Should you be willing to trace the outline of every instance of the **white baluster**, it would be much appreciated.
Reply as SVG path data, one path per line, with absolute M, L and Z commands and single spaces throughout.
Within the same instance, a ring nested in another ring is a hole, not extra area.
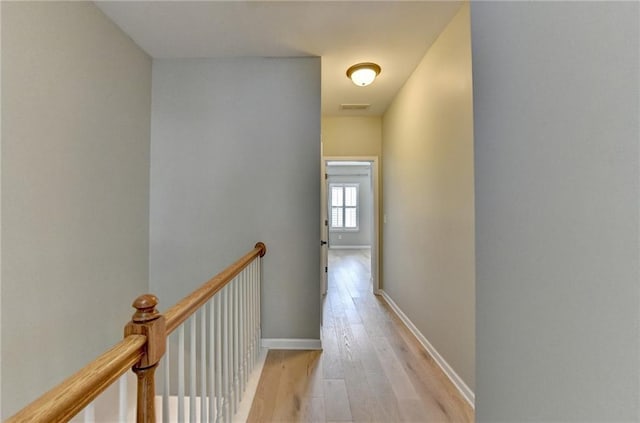
M 249 267 L 247 273 L 247 286 L 248 294 L 247 292 L 248 310 L 247 340 L 248 344 L 248 361 L 249 371 L 253 370 L 252 369 L 253 345 L 252 341 L 251 332 L 253 325 L 253 319 L 252 282 L 252 271 L 253 261 Z
M 127 423 L 127 392 L 128 394 L 127 387 L 127 373 L 120 377 L 118 385 L 119 399 L 118 409 L 119 411 L 119 416 L 118 418 L 120 423 Z
M 84 423 L 94 423 L 95 421 L 95 407 L 93 402 L 91 403 L 85 407 L 84 412 Z
M 254 367 L 258 359 L 259 354 L 260 356 L 260 340 L 258 337 L 258 330 L 260 319 L 260 308 L 258 303 L 260 302 L 260 287 L 258 277 L 258 263 L 260 262 L 260 258 L 257 258 L 253 263 L 253 302 L 254 312 L 253 333 L 251 334 L 255 348 L 253 359 L 253 363 Z
M 215 423 L 216 414 L 215 413 L 215 367 L 215 301 L 217 296 L 208 302 L 209 312 L 209 331 L 207 360 L 209 373 L 208 375 L 209 379 L 208 390 L 208 399 L 209 423 Z
M 181 324 L 178 328 L 178 397 L 178 421 L 182 423 L 185 421 L 184 411 L 185 381 L 185 368 L 184 347 L 185 349 L 184 340 L 184 324 Z
M 255 358 L 256 360 L 258 345 L 257 347 L 255 338 L 256 328 L 257 311 L 256 294 L 256 275 L 255 271 L 256 267 L 255 259 L 251 265 L 251 292 L 252 314 L 252 318 L 250 335 L 252 347 L 252 368 L 255 363 Z
M 223 293 L 219 292 L 215 297 L 216 320 L 216 339 L 215 344 L 216 376 L 215 387 L 217 408 L 216 409 L 217 423 L 221 423 L 223 419 L 223 370 L 222 325 L 222 316 L 223 300 L 222 302 Z
M 247 317 L 247 341 L 249 345 L 249 372 L 253 367 L 253 337 L 251 336 L 251 332 L 253 329 L 253 263 L 252 261 L 247 272 L 247 298 L 249 313 Z
M 239 337 L 239 354 L 240 360 L 239 364 L 240 368 L 240 384 L 239 393 L 240 391 L 239 401 L 241 401 L 243 396 L 245 384 L 245 371 L 246 365 L 245 354 L 244 325 L 246 320 L 245 317 L 245 307 L 244 288 L 246 271 L 246 267 L 239 276 L 239 323 L 238 327 Z
M 245 281 L 245 326 L 245 347 L 246 351 L 245 353 L 246 357 L 245 372 L 246 375 L 250 374 L 251 370 L 251 356 L 252 352 L 251 347 L 251 340 L 249 335 L 251 326 L 251 318 L 252 314 L 251 305 L 251 280 L 250 276 L 251 274 L 250 269 L 251 269 L 250 265 L 246 270 Z
M 242 336 L 243 342 L 243 352 L 244 378 L 243 391 L 246 390 L 246 386 L 249 378 L 250 370 L 248 358 L 249 356 L 249 345 L 247 335 L 248 331 L 249 315 L 248 292 L 248 281 L 249 269 L 245 269 L 244 275 L 243 286 L 243 332 Z
M 234 402 L 233 403 L 233 413 L 235 414 L 237 410 L 239 391 L 239 371 L 240 373 L 239 364 L 239 341 L 238 337 L 239 333 L 239 307 L 238 294 L 239 280 L 237 276 L 232 282 L 233 302 L 234 303 L 233 310 L 233 324 L 232 328 L 233 332 L 233 355 L 234 359 L 233 368 L 233 378 L 234 382 L 233 389 Z
M 190 366 L 189 379 L 189 422 L 195 423 L 196 419 L 196 399 L 197 395 L 196 388 L 196 339 L 197 328 L 196 326 L 197 320 L 195 314 L 189 319 L 190 327 L 190 358 L 189 362 Z
M 223 358 L 224 376 L 223 380 L 224 386 L 224 396 L 223 400 L 224 408 L 224 421 L 229 423 L 230 411 L 230 354 L 230 344 L 229 340 L 230 318 L 229 295 L 228 285 L 223 291 L 223 316 L 224 320 L 223 329 Z
M 200 310 L 200 325 L 201 329 L 200 334 L 200 408 L 200 417 L 199 421 L 203 423 L 207 421 L 207 410 L 206 412 L 207 400 L 206 390 L 207 384 L 207 365 L 209 361 L 207 355 L 207 345 L 208 343 L 206 327 L 206 315 L 207 303 Z M 211 304 L 210 300 L 207 304 Z
M 257 352 L 259 352 L 261 345 L 261 303 L 260 299 L 261 293 L 261 260 L 260 258 L 256 260 L 256 264 L 257 282 L 256 280 L 257 287 L 256 291 L 257 315 L 257 329 L 256 338 Z M 258 354 L 256 354 L 256 362 L 258 358 Z
M 250 338 L 251 318 L 252 314 L 251 305 L 251 277 L 250 268 L 247 270 L 245 288 L 246 313 L 245 332 L 246 364 L 246 375 L 247 383 L 252 370 L 251 359 L 252 355 L 251 342 Z
M 169 406 L 170 398 L 170 356 L 169 358 L 170 343 L 167 338 L 167 345 L 165 353 L 163 358 L 164 364 L 164 386 L 162 402 L 162 417 L 163 423 L 168 423 L 170 420 L 170 404 Z
M 245 308 L 246 312 L 245 321 L 245 359 L 246 357 L 245 371 L 246 379 L 245 384 L 245 388 L 252 370 L 250 361 L 251 353 L 251 348 L 249 334 L 251 310 L 250 305 L 250 275 L 249 270 L 247 270 L 245 286 Z
M 253 277 L 254 293 L 253 291 L 254 299 L 254 324 L 252 336 L 254 345 L 254 354 L 253 361 L 255 365 L 259 351 L 259 341 L 257 337 L 259 313 L 258 304 L 258 291 L 259 287 L 257 281 L 257 261 L 260 259 L 256 259 L 253 263 Z
M 229 318 L 229 332 L 230 336 L 229 341 L 230 359 L 229 363 L 230 385 L 230 405 L 231 411 L 230 422 L 235 412 L 235 385 L 234 381 L 235 373 L 235 359 L 234 334 L 236 321 L 235 320 L 235 293 L 234 289 L 235 283 L 235 278 L 230 284 L 229 303 L 230 301 Z
M 247 389 L 247 384 L 249 381 L 249 376 L 251 373 L 251 346 L 249 340 L 249 332 L 250 314 L 251 310 L 249 302 L 249 271 L 247 268 L 247 273 L 245 274 L 244 287 L 244 351 L 244 388 Z

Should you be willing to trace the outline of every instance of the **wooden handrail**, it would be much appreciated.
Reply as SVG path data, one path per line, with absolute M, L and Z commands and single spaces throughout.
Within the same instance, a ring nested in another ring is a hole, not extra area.
M 8 419 L 6 423 L 31 422 L 66 422 L 88 405 L 101 393 L 142 358 L 144 354 L 147 337 L 143 335 L 130 335 L 63 382 L 49 391 L 13 416 Z
M 258 242 L 253 249 L 238 260 L 180 301 L 164 313 L 166 320 L 166 333 L 167 337 L 171 333 L 186 320 L 197 310 L 226 285 L 258 256 L 263 257 L 266 253 L 266 246 L 263 242 Z
M 6 423 L 38 422 L 47 423 L 67 422 L 93 401 L 101 393 L 131 368 L 138 375 L 137 422 L 155 422 L 154 395 L 155 397 L 154 373 L 166 349 L 166 337 L 227 284 L 257 257 L 263 257 L 266 253 L 266 245 L 259 241 L 252 250 L 169 309 L 163 316 L 154 308 L 158 303 L 157 297 L 149 294 L 142 295 L 134 301 L 133 306 L 136 310 L 131 321 L 125 327 L 125 335 L 124 339 L 77 372 L 8 419 Z

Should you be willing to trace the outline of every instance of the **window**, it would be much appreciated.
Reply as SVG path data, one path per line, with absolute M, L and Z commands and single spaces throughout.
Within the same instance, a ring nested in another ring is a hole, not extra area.
M 331 230 L 358 230 L 358 184 L 330 184 L 330 192 Z

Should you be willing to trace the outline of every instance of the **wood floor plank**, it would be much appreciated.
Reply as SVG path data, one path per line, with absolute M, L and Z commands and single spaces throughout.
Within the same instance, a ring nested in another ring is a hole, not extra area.
M 383 369 L 398 400 L 420 399 L 415 389 L 397 356 L 395 354 L 387 339 L 382 337 L 374 339 L 374 347 L 381 363 L 384 363 Z
M 301 411 L 300 418 L 300 422 L 326 422 L 326 417 L 324 401 L 324 397 L 314 397 L 306 402 Z
M 369 300 L 363 298 L 353 299 L 364 327 L 369 337 L 371 338 L 384 336 L 381 326 L 384 322 L 378 309 L 378 305 Z
M 357 354 L 365 372 L 378 372 L 382 371 L 382 367 L 374 348 L 363 324 L 351 324 L 351 331 L 355 341 Z
M 369 387 L 374 399 L 373 402 L 374 406 L 373 411 L 375 417 L 374 422 L 398 422 L 402 420 L 397 399 L 389 382 L 384 372 L 375 372 L 373 373 L 366 373 L 366 377 Z
M 375 417 L 374 403 L 375 399 L 370 389 L 363 366 L 359 361 L 345 363 L 345 382 L 352 418 L 354 422 L 371 422 L 375 421 Z
M 323 339 L 322 370 L 325 379 L 340 379 L 344 377 L 344 372 L 339 348 L 336 336 L 335 328 L 326 328 L 322 327 Z
M 282 374 L 281 370 L 283 351 L 273 350 L 268 353 L 264 364 L 262 372 L 247 421 L 253 423 L 273 421 L 273 415 L 277 390 L 273 388 L 279 386 L 280 379 Z
M 430 419 L 421 400 L 415 399 L 404 399 L 398 401 L 399 408 L 401 416 L 401 421 L 404 422 L 417 423 L 421 422 L 442 421 L 447 421 L 446 418 L 433 419 Z
M 330 296 L 332 303 L 332 307 L 336 314 L 337 315 L 342 314 L 346 315 L 350 323 L 361 323 L 361 319 L 354 302 L 353 298 L 350 294 L 348 288 L 344 282 L 345 281 L 338 281 L 333 286 L 333 291 Z
M 359 361 L 359 356 L 356 341 L 351 329 L 351 325 L 348 318 L 344 317 L 334 321 L 337 344 L 343 365 L 348 362 Z
M 334 421 L 352 421 L 352 417 L 345 382 L 343 379 L 324 379 L 324 399 L 326 419 Z
M 323 398 L 322 387 L 313 383 L 316 378 L 320 356 L 320 351 L 301 351 L 282 351 L 282 373 L 278 386 L 275 402 L 277 406 L 274 410 L 273 421 L 305 421 L 304 416 L 317 419 L 319 411 L 315 398 Z
M 352 255 L 341 258 L 342 259 L 338 261 L 329 262 L 329 267 L 332 268 L 330 278 L 332 290 L 329 292 L 334 310 L 342 310 L 347 316 L 352 323 L 360 323 L 361 321 L 353 300 L 352 292 L 359 292 L 355 286 L 360 278 L 353 275 L 358 272 L 358 267 Z

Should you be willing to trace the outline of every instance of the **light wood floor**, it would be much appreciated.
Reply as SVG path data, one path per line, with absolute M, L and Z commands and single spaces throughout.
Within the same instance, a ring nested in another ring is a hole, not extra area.
M 271 350 L 268 354 L 248 420 L 248 422 L 425 422 L 473 422 L 473 411 L 419 343 L 393 313 L 384 300 L 372 294 L 369 269 L 369 250 L 329 250 L 329 285 L 323 308 L 323 351 L 305 351 Z

